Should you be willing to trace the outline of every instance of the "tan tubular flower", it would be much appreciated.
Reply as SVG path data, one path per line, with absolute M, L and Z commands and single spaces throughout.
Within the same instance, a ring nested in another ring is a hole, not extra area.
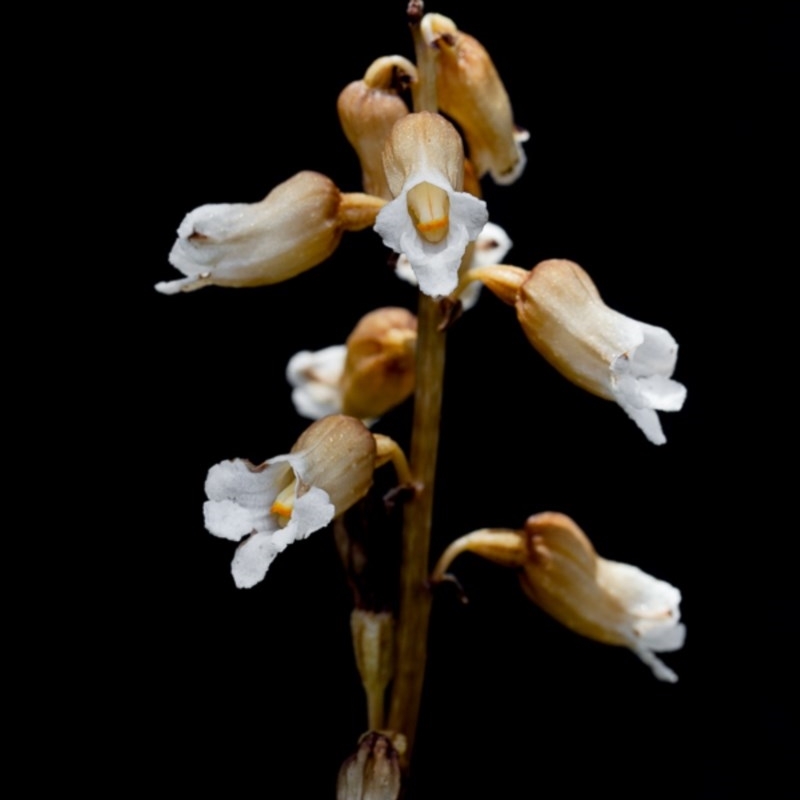
M 650 668 L 659 680 L 677 682 L 677 676 L 654 653 L 681 649 L 685 638 L 685 626 L 680 623 L 680 591 L 668 583 L 654 578 L 631 565 L 607 560 L 598 556 L 588 538 L 572 519 L 560 513 L 546 512 L 528 518 L 524 530 L 486 529 L 473 532 L 451 544 L 436 567 L 432 580 L 441 580 L 450 563 L 460 552 L 471 551 L 502 565 L 518 568 L 522 587 L 528 596 L 545 611 L 574 632 L 606 644 L 628 647 Z
M 563 375 L 582 388 L 598 396 L 617 402 L 653 444 L 663 444 L 666 440 L 656 411 L 678 411 L 687 397 L 685 386 L 671 379 L 676 365 L 678 345 L 668 331 L 630 318 L 606 306 L 590 276 L 577 264 L 567 260 L 554 259 L 542 262 L 529 272 L 515 267 L 501 265 L 475 270 L 470 277 L 481 281 L 504 301 L 514 305 L 525 334 L 536 349 Z
M 335 345 L 316 352 L 302 351 L 294 355 L 287 366 L 287 379 L 293 387 L 292 399 L 298 414 L 317 420 L 328 414 L 343 412 L 361 419 L 368 425 L 406 399 L 413 392 L 415 383 L 415 350 L 417 335 L 417 321 L 415 316 L 404 308 L 386 307 L 371 311 L 361 319 L 348 338 L 346 345 Z
M 397 91 L 404 83 L 417 81 L 416 67 L 404 57 L 395 55 L 379 58 L 369 67 L 362 80 L 351 82 L 341 93 L 336 104 L 341 124 L 346 137 L 357 153 L 362 169 L 362 182 L 364 191 L 387 200 L 392 198 L 383 169 L 382 156 L 385 143 L 396 121 L 410 113 L 407 106 Z
M 210 469 L 205 487 L 208 498 L 204 510 L 206 528 L 216 536 L 241 542 L 233 559 L 232 573 L 238 588 L 250 588 L 262 580 L 274 558 L 290 544 L 324 527 L 335 517 L 344 512 L 365 495 L 372 484 L 378 455 L 375 439 L 361 421 L 337 414 L 315 422 L 299 438 L 289 454 L 278 456 L 258 466 L 241 459 L 219 463 Z
M 475 240 L 488 219 L 485 203 L 462 190 L 464 175 L 464 159 L 461 139 L 451 124 L 437 114 L 421 112 L 408 115 L 395 123 L 384 150 L 383 161 L 389 188 L 395 199 L 383 208 L 377 216 L 375 229 L 389 248 L 406 255 L 417 278 L 421 291 L 430 296 L 448 295 L 458 283 L 458 270 L 469 241 Z
M 178 228 L 178 238 L 169 256 L 170 263 L 188 277 L 156 284 L 157 291 L 168 294 L 191 291 L 210 285 L 245 287 L 271 284 L 289 279 L 327 259 L 335 250 L 345 230 L 357 231 L 371 226 L 384 201 L 379 198 L 356 193 L 343 195 L 330 179 L 316 172 L 303 171 L 273 189 L 264 200 L 253 204 L 215 204 L 202 206 L 189 213 Z
M 421 23 L 421 29 L 427 43 L 438 49 L 437 70 L 437 88 L 439 108 L 460 125 L 467 141 L 470 159 L 475 165 L 480 177 L 489 172 L 497 184 L 510 184 L 517 180 L 524 169 L 526 159 L 521 143 L 529 139 L 526 131 L 515 128 L 510 101 L 504 86 L 488 53 L 476 39 L 460 31 L 452 20 L 439 14 L 426 14 Z

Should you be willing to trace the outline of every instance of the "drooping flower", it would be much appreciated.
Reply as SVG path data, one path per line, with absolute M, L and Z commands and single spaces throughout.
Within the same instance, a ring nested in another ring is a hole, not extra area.
M 395 199 L 378 212 L 375 227 L 385 245 L 407 257 L 417 278 L 421 291 L 430 296 L 448 295 L 458 284 L 458 270 L 468 243 L 475 240 L 488 219 L 485 203 L 472 195 L 462 191 L 464 176 L 464 159 L 461 139 L 451 124 L 437 114 L 422 112 L 404 116 L 394 126 L 384 149 L 384 166 L 389 187 Z
M 241 459 L 223 462 L 211 467 L 204 488 L 209 499 L 204 506 L 205 526 L 212 534 L 241 543 L 237 549 L 232 564 L 233 579 L 239 588 L 250 588 L 262 580 L 275 557 L 289 545 L 324 527 L 365 495 L 372 484 L 377 455 L 375 437 L 355 418 L 338 415 L 324 418 L 313 424 L 300 436 L 289 454 L 277 456 L 258 466 Z
M 451 544 L 440 559 L 433 575 L 433 581 L 441 580 L 453 559 L 462 552 L 473 552 L 504 566 L 517 568 L 522 588 L 533 601 L 554 618 L 575 632 L 603 643 L 627 647 L 649 666 L 659 680 L 677 682 L 677 676 L 654 653 L 674 651 L 683 647 L 686 627 L 680 623 L 680 591 L 668 583 L 654 578 L 634 566 L 604 559 L 598 556 L 588 538 L 572 519 L 560 513 L 546 512 L 529 517 L 522 531 L 503 529 L 482 529 L 462 537 Z
M 426 42 L 438 50 L 437 67 L 437 88 L 438 104 L 442 111 L 457 122 L 463 130 L 467 142 L 470 160 L 475 164 L 479 177 L 489 172 L 497 184 L 510 184 L 517 180 L 524 170 L 526 159 L 521 144 L 529 139 L 528 132 L 514 126 L 512 109 L 507 92 L 487 51 L 475 38 L 459 30 L 453 20 L 439 14 L 431 13 L 424 16 L 421 22 L 421 30 Z
M 193 291 L 208 285 L 247 287 L 271 284 L 287 280 L 321 263 L 335 251 L 345 230 L 356 231 L 371 226 L 385 200 L 360 193 L 343 194 L 328 177 L 315 172 L 303 171 L 277 186 L 261 202 L 250 204 L 214 204 L 202 206 L 187 214 L 178 229 L 178 237 L 169 256 L 170 263 L 188 277 L 157 284 L 155 288 L 165 294 Z
M 316 420 L 328 414 L 343 413 L 359 418 L 369 425 L 392 408 L 400 404 L 413 392 L 415 381 L 415 350 L 417 335 L 417 319 L 411 312 L 399 307 L 386 307 L 369 312 L 359 321 L 344 345 L 335 345 L 316 352 L 302 351 L 293 356 L 286 368 L 287 379 L 293 388 L 292 399 L 298 414 Z
M 542 262 L 530 271 L 505 265 L 477 269 L 470 274 L 473 279 L 481 281 L 504 301 L 515 306 L 520 323 L 531 344 L 560 372 L 572 382 L 595 395 L 617 402 L 653 444 L 663 444 L 666 440 L 656 411 L 676 411 L 682 408 L 686 395 L 685 386 L 671 379 L 676 365 L 678 344 L 668 331 L 630 318 L 606 306 L 590 276 L 577 264 L 567 260 L 554 259 Z

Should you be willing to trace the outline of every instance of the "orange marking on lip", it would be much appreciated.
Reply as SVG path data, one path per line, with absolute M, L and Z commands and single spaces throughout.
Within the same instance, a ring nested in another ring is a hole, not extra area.
M 271 507 L 271 512 L 278 515 L 288 518 L 291 516 L 293 510 L 291 506 L 285 504 L 279 501 L 275 501 Z
M 440 229 L 448 225 L 449 218 L 446 216 L 427 222 L 420 222 L 416 223 L 416 228 L 421 232 L 426 232 Z

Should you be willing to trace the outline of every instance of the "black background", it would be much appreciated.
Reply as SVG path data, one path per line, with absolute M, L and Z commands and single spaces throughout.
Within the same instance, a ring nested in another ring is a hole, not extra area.
M 565 257 L 583 264 L 612 308 L 670 330 L 682 347 L 675 377 L 689 388 L 683 411 L 661 416 L 669 443 L 653 447 L 621 410 L 568 384 L 529 347 L 511 310 L 488 294 L 450 332 L 432 556 L 455 537 L 482 526 L 516 527 L 539 510 L 562 510 L 582 525 L 601 555 L 635 565 L 682 588 L 686 648 L 663 658 L 681 676 L 678 685 L 661 684 L 629 652 L 580 639 L 553 623 L 526 600 L 512 574 L 466 555 L 454 567 L 471 601 L 463 607 L 448 590 L 437 597 L 432 617 L 428 676 L 416 758 L 416 797 L 473 797 L 680 794 L 692 797 L 733 797 L 749 782 L 765 796 L 790 796 L 783 776 L 793 730 L 785 693 L 791 669 L 782 651 L 797 630 L 789 609 L 788 566 L 781 554 L 790 524 L 760 498 L 779 489 L 766 480 L 764 443 L 783 440 L 763 395 L 772 322 L 757 293 L 787 256 L 779 233 L 789 217 L 770 189 L 785 182 L 792 86 L 796 84 L 796 3 L 730 4 L 718 15 L 662 3 L 623 8 L 567 3 L 520 6 L 503 1 L 484 6 L 445 4 L 429 9 L 450 15 L 488 48 L 512 98 L 517 122 L 531 131 L 526 172 L 511 188 L 484 183 L 490 215 L 515 241 L 506 262 L 530 268 L 544 258 Z M 358 2 L 312 10 L 298 3 L 248 13 L 235 5 L 174 20 L 138 20 L 138 47 L 124 74 L 126 162 L 131 189 L 120 187 L 126 236 L 122 398 L 132 422 L 119 424 L 130 475 L 119 489 L 124 507 L 109 577 L 119 598 L 108 667 L 126 677 L 102 683 L 110 724 L 147 732 L 121 755 L 127 781 L 171 791 L 213 786 L 231 795 L 332 797 L 336 771 L 366 726 L 349 640 L 350 598 L 329 530 L 287 550 L 256 589 L 237 591 L 228 572 L 234 545 L 208 535 L 202 524 L 203 481 L 210 465 L 238 455 L 257 462 L 288 450 L 307 423 L 294 414 L 283 372 L 292 353 L 342 342 L 362 314 L 383 304 L 415 305 L 414 291 L 394 279 L 376 235 L 347 235 L 332 260 L 286 284 L 250 290 L 207 289 L 174 298 L 156 294 L 153 283 L 179 277 L 165 260 L 183 214 L 206 202 L 253 202 L 300 169 L 323 171 L 344 190 L 358 191 L 358 163 L 337 125 L 337 92 L 382 54 L 413 55 L 402 4 Z M 411 410 L 402 406 L 375 428 L 406 442 Z

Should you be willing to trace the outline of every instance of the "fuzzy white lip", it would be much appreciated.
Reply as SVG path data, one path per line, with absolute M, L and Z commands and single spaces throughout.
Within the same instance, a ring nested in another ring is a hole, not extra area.
M 395 252 L 406 256 L 417 279 L 421 292 L 434 297 L 450 294 L 456 287 L 458 282 L 458 269 L 469 241 L 474 241 L 488 220 L 488 213 L 484 202 L 465 192 L 456 192 L 443 174 L 429 166 L 416 172 L 406 180 L 402 190 L 395 199 L 382 208 L 376 219 L 375 230 L 382 237 L 384 244 Z M 408 210 L 407 197 L 408 190 L 425 181 L 448 192 L 450 204 L 449 232 L 443 241 L 434 244 L 423 239 L 415 227 Z
M 273 559 L 291 543 L 304 538 L 327 525 L 333 518 L 335 511 L 327 493 L 318 487 L 312 487 L 296 497 L 291 515 L 284 528 L 271 509 L 280 491 L 293 479 L 302 484 L 305 461 L 303 453 L 278 456 L 258 468 L 241 459 L 222 462 L 210 468 L 205 487 L 208 500 L 204 506 L 205 527 L 214 535 L 241 543 L 237 549 L 232 564 L 232 572 L 237 588 L 250 588 L 263 580 Z

